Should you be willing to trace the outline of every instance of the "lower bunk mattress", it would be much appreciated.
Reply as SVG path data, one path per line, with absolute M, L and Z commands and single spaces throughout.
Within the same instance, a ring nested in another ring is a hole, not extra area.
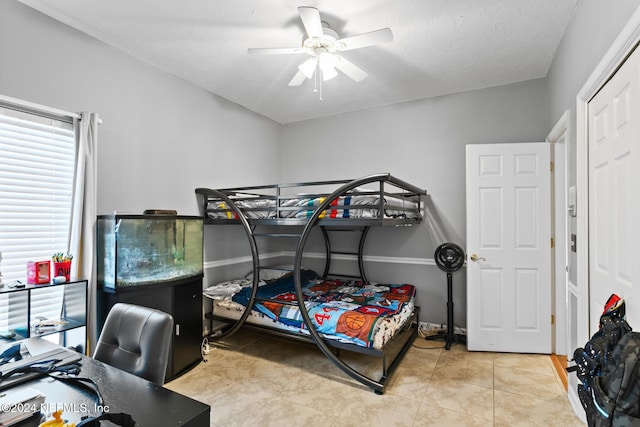
M 371 282 L 335 279 L 323 280 L 312 270 L 301 270 L 302 289 L 306 308 L 317 331 L 325 338 L 353 344 L 363 347 L 380 349 L 400 331 L 410 319 L 414 309 L 415 297 L 415 287 L 410 284 L 382 284 Z M 262 270 L 254 307 L 246 321 L 251 324 L 269 327 L 296 333 L 309 334 L 297 303 L 293 275 L 289 273 L 280 276 L 276 273 Z M 213 313 L 214 317 L 236 320 L 240 318 L 250 299 L 252 283 L 252 279 L 248 277 L 214 285 L 206 289 L 203 294 L 213 300 Z

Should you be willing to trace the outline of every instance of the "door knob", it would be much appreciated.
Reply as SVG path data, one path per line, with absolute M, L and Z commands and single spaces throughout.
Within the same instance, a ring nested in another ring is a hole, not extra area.
M 475 253 L 470 256 L 471 261 L 473 261 L 475 262 L 480 260 L 485 261 L 486 261 L 486 258 L 482 257 L 478 257 Z

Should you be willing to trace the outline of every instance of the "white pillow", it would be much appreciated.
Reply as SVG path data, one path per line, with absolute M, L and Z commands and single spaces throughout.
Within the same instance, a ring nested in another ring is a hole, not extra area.
M 252 281 L 247 279 L 234 279 L 236 280 L 227 281 L 218 283 L 207 288 L 203 293 L 206 296 L 210 298 L 220 300 L 231 299 L 235 294 L 239 292 L 245 287 L 252 287 Z

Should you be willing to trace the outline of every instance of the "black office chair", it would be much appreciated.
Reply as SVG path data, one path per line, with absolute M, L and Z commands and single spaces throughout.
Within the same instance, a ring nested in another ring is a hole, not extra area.
M 172 316 L 164 312 L 146 307 L 122 303 L 118 303 L 113 306 L 108 314 L 103 328 L 97 343 L 93 358 L 146 379 L 160 385 L 164 383 L 166 369 L 168 361 L 174 322 Z

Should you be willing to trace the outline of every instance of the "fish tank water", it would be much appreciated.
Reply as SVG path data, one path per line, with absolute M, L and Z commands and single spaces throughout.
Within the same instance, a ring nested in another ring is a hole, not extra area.
M 97 218 L 97 275 L 99 289 L 110 290 L 168 282 L 203 274 L 203 221 L 201 217 L 192 216 L 158 215 L 104 215 Z

